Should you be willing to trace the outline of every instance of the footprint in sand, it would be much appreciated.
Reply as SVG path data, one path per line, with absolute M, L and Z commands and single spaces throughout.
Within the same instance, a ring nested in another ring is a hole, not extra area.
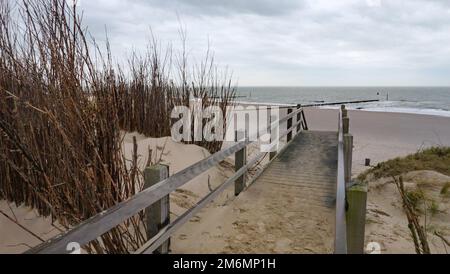
M 201 220 L 201 218 L 197 216 L 194 216 L 190 221 L 190 222 L 195 223 L 199 223 Z
M 189 237 L 187 235 L 183 234 L 182 234 L 178 237 L 180 241 L 181 240 L 185 240 Z
M 276 241 L 275 245 L 274 252 L 279 253 L 284 253 L 292 250 L 290 246 L 292 242 L 292 240 L 285 238 L 286 239 L 281 239 L 277 241 Z

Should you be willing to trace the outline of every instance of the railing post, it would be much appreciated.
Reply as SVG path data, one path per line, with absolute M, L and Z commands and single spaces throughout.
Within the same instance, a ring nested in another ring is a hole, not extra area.
M 345 106 L 346 105 L 342 105 L 341 107 L 342 113 L 343 131 L 344 134 L 349 134 L 350 126 L 349 122 L 348 111 Z
M 273 144 L 273 143 L 278 136 L 273 132 L 272 131 L 272 121 L 273 123 L 272 114 L 272 110 L 269 106 L 268 115 L 269 123 L 271 139 L 270 138 L 270 143 Z M 271 161 L 272 160 L 277 156 L 278 152 L 279 151 L 275 151 L 270 153 L 269 157 Z
M 293 124 L 293 117 L 292 116 L 289 120 L 288 118 L 287 125 L 287 130 L 290 130 L 292 128 Z M 293 132 L 294 131 L 290 131 L 287 136 L 287 143 L 288 143 L 292 140 Z M 289 108 L 287 112 L 287 115 L 292 114 L 293 110 L 294 109 Z
M 244 148 L 239 151 L 235 153 L 235 171 L 239 171 L 241 168 L 247 164 L 247 150 L 245 146 Z M 245 172 L 242 176 L 235 181 L 235 196 L 238 196 L 245 188 L 245 180 L 246 174 Z M 245 131 L 236 131 L 236 135 L 235 133 L 237 143 L 238 142 L 243 140 L 247 138 Z
M 365 238 L 366 210 L 367 192 L 367 186 L 357 184 L 348 189 L 347 192 L 348 210 L 346 215 L 347 221 L 347 245 L 349 254 L 364 254 Z
M 298 124 L 296 133 L 298 134 L 301 131 L 302 127 L 301 123 L 298 123 L 301 121 L 302 117 L 302 112 L 298 112 L 297 116 L 297 120 L 296 120 Z M 297 110 L 300 110 L 301 109 L 301 105 L 299 103 L 297 106 Z
M 345 178 L 345 182 L 346 184 L 351 183 L 352 175 L 352 165 L 353 143 L 353 136 L 349 134 L 350 126 L 350 121 L 348 116 L 348 112 L 345 105 L 341 105 L 342 119 L 343 126 L 344 148 L 344 156 Z
M 170 223 L 170 201 L 169 194 L 152 205 L 145 209 L 145 216 L 147 228 L 147 238 L 150 239 L 157 235 L 159 231 Z M 156 166 L 147 167 L 144 172 L 144 181 L 145 179 L 144 187 L 145 189 L 150 187 L 169 177 L 169 167 L 164 165 L 154 165 Z M 159 254 L 168 254 L 170 247 L 170 238 L 160 246 L 154 253 Z
M 341 105 L 342 117 L 344 118 L 348 117 L 348 110 L 347 110 L 345 105 Z
M 353 136 L 349 134 L 345 134 L 344 137 L 344 150 L 345 180 L 346 184 L 351 183 L 352 175 L 352 164 L 353 144 Z

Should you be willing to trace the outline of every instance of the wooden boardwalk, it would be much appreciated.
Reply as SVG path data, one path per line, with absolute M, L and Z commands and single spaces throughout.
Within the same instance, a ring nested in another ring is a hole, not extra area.
M 334 253 L 335 208 L 338 144 L 337 132 L 304 131 L 297 136 L 279 156 L 275 159 L 258 179 L 244 192 L 234 200 L 227 213 L 217 212 L 218 217 L 223 225 L 232 224 L 231 234 L 222 236 L 227 239 L 223 246 L 219 244 L 217 249 L 208 250 L 214 240 L 206 239 L 205 244 L 200 247 L 200 253 L 217 252 L 250 254 L 255 253 Z M 213 223 L 219 220 L 205 220 L 205 223 Z
M 287 131 L 280 135 L 279 139 L 286 137 L 290 140 L 294 129 L 298 128 L 295 138 L 264 168 L 254 176 L 255 181 L 246 189 L 242 177 L 248 170 L 256 165 L 267 154 L 260 152 L 247 162 L 245 158 L 247 146 L 255 142 L 248 140 L 240 141 L 167 178 L 159 173 L 158 178 L 147 178 L 158 182 L 127 200 L 87 220 L 63 235 L 46 242 L 28 251 L 28 253 L 67 253 L 67 244 L 76 242 L 81 245 L 86 244 L 143 210 L 158 202 L 162 202 L 165 197 L 191 180 L 223 161 L 235 153 L 236 172 L 218 187 L 205 196 L 192 207 L 165 226 L 135 253 L 151 254 L 173 236 L 173 244 L 179 246 L 175 251 L 191 253 L 193 245 L 181 243 L 190 238 L 195 241 L 196 253 L 327 253 L 346 254 L 348 241 L 351 247 L 350 252 L 363 253 L 365 199 L 361 191 L 346 190 L 346 181 L 350 183 L 351 165 L 352 137 L 349 133 L 349 122 L 348 113 L 343 105 L 339 114 L 338 132 L 308 131 L 303 109 L 299 106 L 297 110 L 291 110 L 288 115 L 271 124 L 281 124 L 287 121 Z M 199 212 L 234 183 L 237 197 L 226 205 L 210 208 L 209 213 L 204 216 Z M 190 227 L 187 222 L 201 225 L 192 225 L 192 229 L 185 231 L 189 235 L 173 234 L 183 225 Z M 347 238 L 346 215 L 351 217 L 352 238 Z M 348 200 L 350 215 L 346 214 L 346 192 L 350 192 Z M 168 169 L 163 166 L 156 166 L 159 170 Z M 158 226 L 163 226 L 161 222 L 156 220 Z M 292 122 L 296 116 L 296 124 Z
M 257 181 L 260 184 L 271 184 L 282 187 L 285 192 L 295 194 L 300 204 L 311 204 L 329 209 L 334 207 L 336 188 L 337 164 L 337 151 L 338 137 L 336 132 L 304 131 L 297 136 L 289 145 L 271 164 Z
M 336 187 L 338 147 L 338 137 L 337 132 L 303 131 L 289 145 L 270 165 L 256 182 L 238 199 L 254 201 L 246 206 L 247 220 L 246 229 L 240 232 L 253 233 L 252 238 L 258 242 L 254 249 L 250 248 L 244 249 L 247 253 L 258 252 L 311 253 L 334 253 L 334 234 Z M 273 235 L 276 241 L 264 241 L 268 235 Z M 266 227 L 258 236 L 261 227 Z

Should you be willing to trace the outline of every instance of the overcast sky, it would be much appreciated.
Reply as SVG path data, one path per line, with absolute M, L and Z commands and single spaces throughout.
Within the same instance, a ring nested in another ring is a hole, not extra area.
M 257 85 L 288 86 L 347 86 L 450 85 L 450 0 L 237 0 L 82 0 L 81 8 L 84 12 L 84 19 L 94 37 L 100 42 L 104 37 L 106 26 L 113 51 L 118 57 L 133 49 L 140 51 L 144 49 L 151 29 L 159 41 L 164 44 L 171 42 L 178 45 L 180 22 L 187 30 L 187 41 L 190 58 L 200 60 L 210 43 L 218 64 L 230 67 L 239 86 Z

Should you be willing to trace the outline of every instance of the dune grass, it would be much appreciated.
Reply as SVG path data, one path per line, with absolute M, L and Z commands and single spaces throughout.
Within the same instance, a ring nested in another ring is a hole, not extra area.
M 400 157 L 381 163 L 358 176 L 359 181 L 366 181 L 370 174 L 374 179 L 379 179 L 385 177 L 399 176 L 412 171 L 425 170 L 430 170 L 438 172 L 448 176 L 450 176 L 450 147 L 431 147 L 433 148 L 426 149 L 405 157 Z
M 447 182 L 442 188 L 440 193 L 442 194 L 440 195 L 450 196 L 450 182 Z

